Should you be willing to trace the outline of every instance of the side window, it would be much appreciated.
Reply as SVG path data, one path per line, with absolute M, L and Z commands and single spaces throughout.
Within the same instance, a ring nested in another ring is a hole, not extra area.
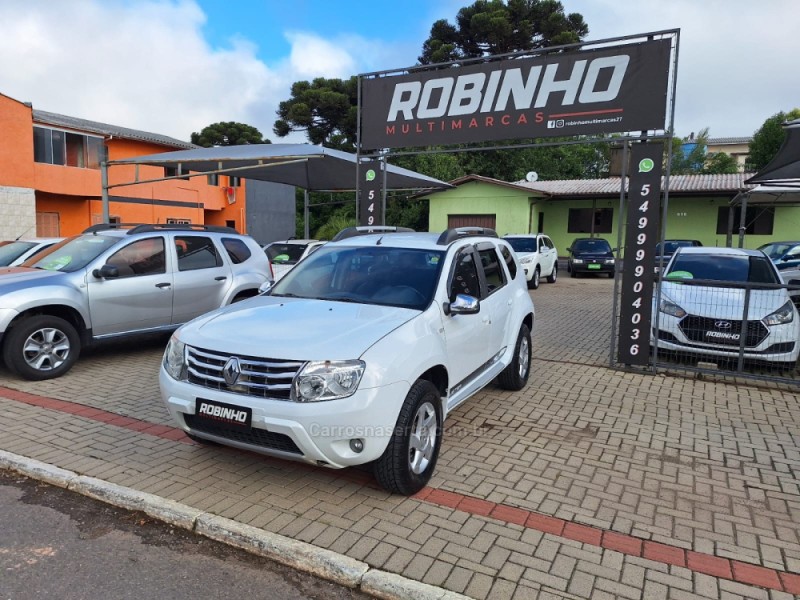
M 512 280 L 516 278 L 517 268 L 514 258 L 512 254 L 507 247 L 501 245 L 500 250 L 507 267 Z
M 554 248 L 554 246 L 552 242 L 548 237 L 544 236 L 540 239 L 542 239 L 543 245 L 547 250 Z
M 493 247 L 489 249 L 479 250 L 479 254 L 484 271 L 489 294 L 506 284 L 504 273 L 497 252 Z
M 186 271 L 217 267 L 223 264 L 221 257 L 218 253 L 212 239 L 201 236 L 175 236 L 175 243 L 178 259 L 178 271 Z
M 119 278 L 165 273 L 166 269 L 165 256 L 165 248 L 163 236 L 138 240 L 126 246 L 111 256 L 106 262 L 119 269 Z
M 480 285 L 476 267 L 472 253 L 461 254 L 458 258 L 449 294 L 449 298 L 451 302 L 455 301 L 457 294 L 464 294 L 472 296 L 476 298 L 480 298 Z
M 223 245 L 227 252 L 231 260 L 235 264 L 239 264 L 245 262 L 252 255 L 250 250 L 247 246 L 241 239 L 231 238 L 223 238 L 222 241 Z

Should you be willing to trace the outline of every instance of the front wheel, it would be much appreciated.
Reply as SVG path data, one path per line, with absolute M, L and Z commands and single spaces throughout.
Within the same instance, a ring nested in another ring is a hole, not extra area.
M 526 386 L 529 377 L 531 357 L 531 339 L 530 332 L 527 326 L 523 323 L 520 328 L 519 334 L 515 346 L 514 357 L 507 367 L 500 373 L 499 380 L 501 387 L 507 390 L 516 391 L 520 390 Z
M 532 278 L 528 283 L 528 288 L 534 290 L 538 289 L 540 282 L 540 268 L 537 266 L 534 271 Z
M 76 329 L 67 321 L 58 317 L 46 315 L 41 315 L 27 318 L 12 327 L 8 333 L 3 349 L 3 357 L 7 366 L 23 378 L 36 381 L 59 377 L 67 372 L 76 361 L 80 352 L 80 340 Z
M 556 282 L 557 281 L 557 277 L 558 267 L 557 263 L 554 263 L 553 268 L 551 273 L 547 278 L 547 282 L 551 284 Z
M 379 484 L 392 493 L 411 495 L 422 489 L 430 480 L 437 461 L 440 447 L 442 430 L 442 417 L 441 398 L 437 389 L 430 381 L 417 380 L 409 391 L 399 414 L 394 432 L 384 453 L 374 464 L 374 475 Z

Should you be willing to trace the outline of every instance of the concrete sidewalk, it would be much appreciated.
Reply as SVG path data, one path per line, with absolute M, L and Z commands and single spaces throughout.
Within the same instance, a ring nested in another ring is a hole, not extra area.
M 800 593 L 800 414 L 796 395 L 789 391 L 615 371 L 602 367 L 601 345 L 576 324 L 568 342 L 546 346 L 558 332 L 535 333 L 532 384 L 515 394 L 491 386 L 460 407 L 448 419 L 439 465 L 430 486 L 413 498 L 391 496 L 377 487 L 366 470 L 330 471 L 224 448 L 196 445 L 174 428 L 159 399 L 157 379 L 162 343 L 105 348 L 82 358 L 69 374 L 55 381 L 23 382 L 0 370 L 0 449 L 190 507 L 196 514 L 205 513 L 331 551 L 378 570 L 478 599 L 537 598 L 789 598 Z M 561 282 L 533 291 L 538 317 L 569 305 L 564 296 L 570 288 Z M 612 281 L 575 286 L 582 295 L 607 290 Z

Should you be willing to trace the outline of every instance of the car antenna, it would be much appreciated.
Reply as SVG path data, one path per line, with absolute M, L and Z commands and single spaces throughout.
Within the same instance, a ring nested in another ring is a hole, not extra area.
M 32 229 L 32 227 L 30 227 L 26 230 L 16 238 L 15 237 L 15 241 L 18 241 Z
M 382 236 L 377 240 L 376 245 L 377 246 L 382 244 L 382 242 L 383 236 Z

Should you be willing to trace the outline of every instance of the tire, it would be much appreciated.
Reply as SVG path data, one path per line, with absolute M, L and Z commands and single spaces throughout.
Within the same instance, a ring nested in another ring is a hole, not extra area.
M 614 279 L 615 275 L 615 273 L 613 272 L 609 272 L 608 275 L 609 279 Z
M 436 387 L 430 382 L 423 380 L 417 380 L 409 391 L 399 414 L 394 432 L 384 453 L 374 464 L 373 469 L 374 475 L 378 483 L 389 492 L 405 495 L 411 495 L 419 491 L 428 483 L 435 468 L 441 443 L 442 427 L 442 418 L 441 397 Z M 412 448 L 412 440 L 417 440 L 417 447 L 421 444 L 423 448 Z
M 520 328 L 514 351 L 514 357 L 507 367 L 500 373 L 499 382 L 503 389 L 514 391 L 518 391 L 524 388 L 528 381 L 530 373 L 531 349 L 531 339 L 530 332 L 527 326 L 523 323 Z
M 56 378 L 61 376 L 71 369 L 80 354 L 81 346 L 78 334 L 74 326 L 67 321 L 58 317 L 46 315 L 42 315 L 27 318 L 14 325 L 7 334 L 3 349 L 3 358 L 9 368 L 23 378 L 35 381 Z
M 540 269 L 537 265 L 531 280 L 528 283 L 528 289 L 538 289 L 540 282 Z
M 574 270 L 570 270 L 570 274 L 571 278 L 577 278 L 577 272 L 573 269 Z
M 553 264 L 553 268 L 551 274 L 547 276 L 546 281 L 551 284 L 556 283 L 557 279 L 558 266 L 557 262 Z

